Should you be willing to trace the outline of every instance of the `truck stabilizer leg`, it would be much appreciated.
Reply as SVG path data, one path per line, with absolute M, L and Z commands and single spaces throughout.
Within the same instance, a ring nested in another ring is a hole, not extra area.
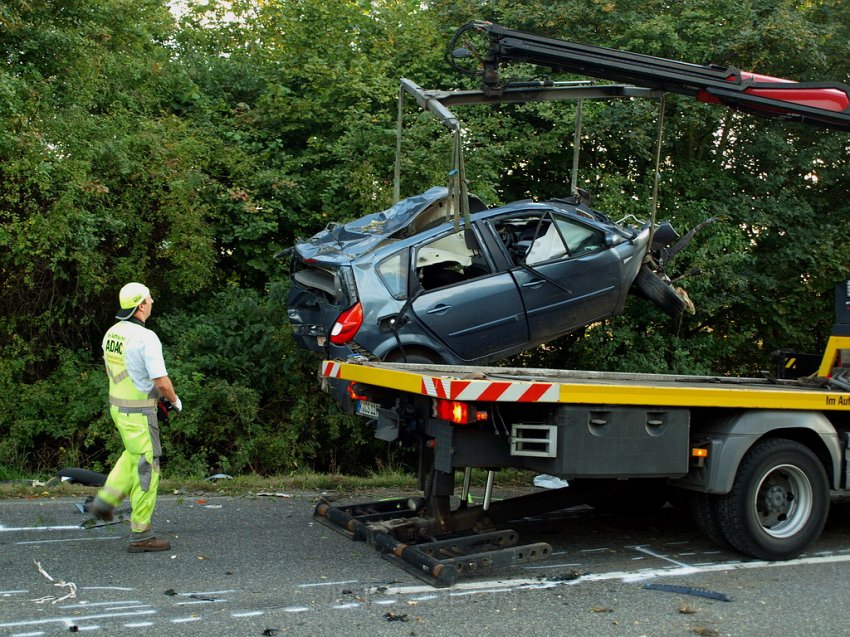
M 486 511 L 480 506 L 461 506 L 450 514 L 451 534 L 441 533 L 448 520 L 437 519 L 426 511 L 444 510 L 445 506 L 434 506 L 414 511 L 409 506 L 418 500 L 401 499 L 335 507 L 326 501 L 321 501 L 313 512 L 316 520 L 354 540 L 364 541 L 381 552 L 385 558 L 434 586 L 441 587 L 453 585 L 459 577 L 466 577 L 517 564 L 547 559 L 551 553 L 551 546 L 545 542 L 516 546 L 518 534 L 510 529 L 494 530 L 495 525 L 526 516 L 557 510 L 585 502 L 589 494 L 587 490 L 577 493 L 565 488 L 521 496 L 495 502 Z

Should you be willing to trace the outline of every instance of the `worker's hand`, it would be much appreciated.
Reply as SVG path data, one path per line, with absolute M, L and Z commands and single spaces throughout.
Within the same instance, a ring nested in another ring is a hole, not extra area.
M 183 410 L 182 402 L 179 397 L 175 395 L 176 400 L 172 403 L 173 408 L 179 413 Z

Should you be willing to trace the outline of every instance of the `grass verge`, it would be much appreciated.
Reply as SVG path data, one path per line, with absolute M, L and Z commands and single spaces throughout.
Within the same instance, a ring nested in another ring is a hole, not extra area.
M 159 492 L 162 496 L 171 493 L 199 493 L 232 496 L 249 496 L 264 492 L 288 492 L 333 491 L 343 493 L 353 493 L 377 490 L 394 490 L 404 493 L 416 492 L 418 488 L 416 475 L 398 470 L 383 470 L 363 476 L 319 473 L 308 471 L 301 471 L 281 476 L 261 476 L 254 474 L 241 475 L 230 478 L 211 479 L 197 476 L 167 477 L 160 482 Z M 0 483 L 0 498 L 41 498 L 83 496 L 92 495 L 96 492 L 96 487 L 74 484 L 18 479 Z M 509 469 L 498 471 L 496 481 L 499 486 L 530 486 L 534 473 Z M 472 473 L 472 486 L 483 487 L 486 482 L 487 471 L 476 469 Z

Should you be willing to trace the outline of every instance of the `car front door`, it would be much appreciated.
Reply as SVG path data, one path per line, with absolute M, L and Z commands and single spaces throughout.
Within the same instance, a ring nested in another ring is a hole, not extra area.
M 412 304 L 412 311 L 420 322 L 460 358 L 471 361 L 489 357 L 514 348 L 521 348 L 529 341 L 529 332 L 522 299 L 513 276 L 507 271 L 498 272 L 482 252 L 478 241 L 473 232 L 461 230 L 458 234 L 453 232 L 418 247 L 415 252 L 417 284 L 421 288 Z
M 598 229 L 561 214 L 550 212 L 533 216 L 534 223 L 524 226 L 536 228 L 530 240 L 520 241 L 519 249 L 514 247 L 515 266 L 512 270 L 526 308 L 531 341 L 545 342 L 612 314 L 619 298 L 621 271 L 619 260 L 606 243 L 604 233 Z

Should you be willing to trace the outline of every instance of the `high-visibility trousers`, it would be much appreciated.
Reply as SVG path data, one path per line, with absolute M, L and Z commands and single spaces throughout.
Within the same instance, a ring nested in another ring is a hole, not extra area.
M 160 475 L 159 458 L 161 450 L 156 408 L 124 409 L 112 405 L 110 412 L 124 444 L 125 449 L 108 476 L 104 486 L 98 493 L 97 498 L 112 507 L 116 507 L 129 495 L 132 508 L 131 520 L 131 529 L 136 540 L 144 539 L 151 534 L 151 521 L 155 506 Z

